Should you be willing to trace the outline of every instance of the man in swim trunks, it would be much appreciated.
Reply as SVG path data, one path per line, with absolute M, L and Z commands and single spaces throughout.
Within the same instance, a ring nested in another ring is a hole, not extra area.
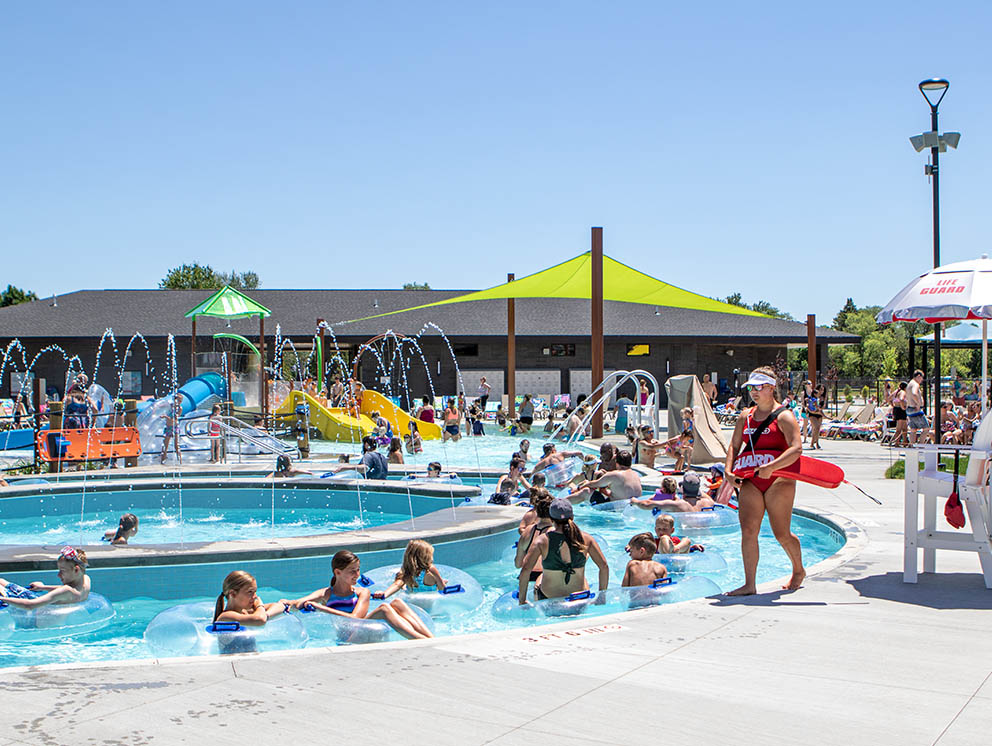
M 718 391 L 716 385 L 711 380 L 709 374 L 704 374 L 701 386 L 703 391 L 707 398 L 711 406 L 715 406 L 718 395 Z
M 665 443 L 656 439 L 654 428 L 650 425 L 646 425 L 641 428 L 641 437 L 637 440 L 638 458 L 638 462 L 653 469 L 659 450 L 663 450 Z
M 587 500 L 593 505 L 611 501 L 616 501 L 640 497 L 642 493 L 642 487 L 639 474 L 631 468 L 632 464 L 632 458 L 629 451 L 620 451 L 616 456 L 617 469 L 606 473 L 597 479 L 580 483 L 568 497 L 571 502 L 577 504 Z
M 921 385 L 924 379 L 924 374 L 922 370 L 916 370 L 907 385 L 905 396 L 908 425 L 911 432 L 910 441 L 912 445 L 921 440 L 927 443 L 930 426 L 924 411 L 924 402 L 921 389 Z
M 756 574 L 759 554 L 758 535 L 766 511 L 774 534 L 792 562 L 792 577 L 784 589 L 795 590 L 801 586 L 806 574 L 802 564 L 801 544 L 790 528 L 796 489 L 796 480 L 771 476 L 773 472 L 794 463 L 801 456 L 802 444 L 798 423 L 791 411 L 777 400 L 777 379 L 774 369 L 766 366 L 753 370 L 745 385 L 756 406 L 745 411 L 738 419 L 725 464 L 725 478 L 740 485 L 739 514 L 745 582 L 727 595 L 750 595 L 756 592 Z M 763 461 L 751 477 L 740 479 L 734 475 L 734 463 L 746 461 L 745 456 L 754 462 Z

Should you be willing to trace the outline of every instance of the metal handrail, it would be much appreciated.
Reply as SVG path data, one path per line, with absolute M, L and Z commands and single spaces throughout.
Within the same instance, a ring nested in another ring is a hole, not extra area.
M 606 375 L 603 381 L 589 394 L 589 399 L 606 386 L 610 379 L 616 376 L 622 376 L 604 395 L 600 397 L 589 413 L 581 422 L 581 426 L 572 437 L 584 433 L 592 418 L 598 410 L 605 407 L 610 397 L 618 388 L 629 380 L 642 376 L 650 380 L 654 387 L 654 398 L 651 406 L 653 419 L 656 434 L 660 432 L 660 416 L 659 409 L 660 389 L 657 379 L 650 373 L 641 369 L 631 371 L 615 371 Z M 553 440 L 567 423 L 567 418 L 549 435 L 549 440 Z M 636 403 L 637 417 L 637 424 L 640 425 L 642 405 Z M 571 436 L 566 442 L 567 444 L 573 441 Z
M 221 434 L 232 436 L 238 440 L 238 456 L 240 464 L 243 453 L 241 447 L 245 443 L 251 444 L 264 453 L 279 455 L 294 451 L 295 447 L 281 442 L 269 435 L 259 435 L 254 427 L 233 416 L 222 416 L 219 422 Z M 203 430 L 195 434 L 192 429 L 194 425 L 203 422 L 209 423 L 209 419 L 200 417 L 185 420 L 183 434 L 193 440 L 212 440 L 211 436 Z M 238 427 L 232 426 L 231 422 L 237 423 Z

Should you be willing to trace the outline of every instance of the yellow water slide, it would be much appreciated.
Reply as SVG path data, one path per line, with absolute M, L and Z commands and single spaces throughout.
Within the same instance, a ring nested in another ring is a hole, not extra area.
M 364 413 L 357 418 L 351 416 L 344 408 L 329 408 L 322 405 L 317 399 L 299 390 L 293 390 L 274 412 L 282 424 L 289 425 L 295 420 L 295 409 L 298 404 L 305 402 L 310 407 L 310 424 L 317 429 L 325 440 L 337 442 L 359 443 L 365 435 L 372 434 L 375 429 L 374 423 Z
M 409 432 L 409 423 L 412 419 L 417 422 L 419 432 L 424 440 L 442 439 L 442 432 L 440 426 L 435 423 L 427 423 L 413 418 L 410 414 L 395 405 L 387 398 L 378 392 L 371 390 L 365 390 L 362 395 L 360 411 L 364 416 L 377 412 L 391 424 L 394 434 L 398 437 L 402 437 Z

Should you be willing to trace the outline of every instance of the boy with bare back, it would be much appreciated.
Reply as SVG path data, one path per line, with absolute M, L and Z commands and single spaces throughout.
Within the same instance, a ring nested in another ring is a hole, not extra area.
M 631 558 L 627 565 L 621 587 L 644 586 L 650 585 L 655 581 L 667 576 L 667 570 L 664 565 L 652 559 L 657 550 L 654 538 L 650 533 L 641 533 L 633 537 L 630 541 L 627 548 Z

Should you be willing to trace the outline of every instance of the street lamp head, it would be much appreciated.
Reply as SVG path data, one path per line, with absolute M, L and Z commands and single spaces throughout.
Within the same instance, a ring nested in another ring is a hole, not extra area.
M 947 90 L 949 86 L 949 82 L 944 79 L 933 78 L 919 82 L 919 89 L 930 105 L 932 110 L 936 110 Z

